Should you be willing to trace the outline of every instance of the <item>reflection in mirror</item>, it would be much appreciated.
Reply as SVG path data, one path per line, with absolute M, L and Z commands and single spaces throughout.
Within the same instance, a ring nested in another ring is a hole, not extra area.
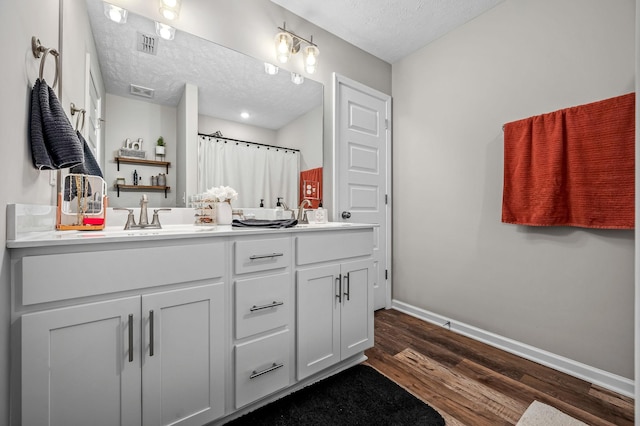
M 103 12 L 103 2 L 99 0 L 86 0 L 87 8 L 105 88 L 103 169 L 109 189 L 110 207 L 136 206 L 142 193 L 148 193 L 150 206 L 185 206 L 189 196 L 211 186 L 234 185 L 225 178 L 232 172 L 247 179 L 241 184 L 246 195 L 235 204 L 239 207 L 258 207 L 262 198 L 266 207 L 274 207 L 278 196 L 286 197 L 287 204 L 296 205 L 300 193 L 299 182 L 312 179 L 308 172 L 313 171 L 317 186 L 321 184 L 322 151 L 323 85 L 305 78 L 303 85 L 292 84 L 290 72 L 280 69 L 276 75 L 267 74 L 263 62 L 182 31 L 176 31 L 174 40 L 165 40 L 156 35 L 154 20 L 130 13 L 125 24 L 111 22 Z M 210 155 L 204 156 L 205 149 L 197 134 L 211 135 L 217 132 L 227 138 L 299 151 L 298 168 L 281 187 L 273 187 L 282 177 L 282 168 L 263 165 L 259 167 L 252 165 L 251 160 L 238 159 L 232 164 Z M 117 163 L 115 159 L 128 140 L 134 142 L 138 152 L 123 152 L 129 155 L 170 162 L 168 172 L 160 165 Z M 140 189 L 116 192 L 116 179 L 124 179 L 126 184 L 132 184 L 134 171 L 138 175 Z M 160 173 L 166 173 L 167 189 L 149 188 Z M 272 186 L 268 193 L 253 188 L 252 183 L 267 181 Z M 165 155 L 157 155 L 155 149 L 159 136 L 165 141 Z M 204 176 L 220 176 L 220 180 L 204 180 Z M 309 194 L 310 198 L 320 198 L 320 194 Z M 274 173 L 258 175 L 257 170 Z M 249 114 L 247 118 L 240 116 L 244 112 Z

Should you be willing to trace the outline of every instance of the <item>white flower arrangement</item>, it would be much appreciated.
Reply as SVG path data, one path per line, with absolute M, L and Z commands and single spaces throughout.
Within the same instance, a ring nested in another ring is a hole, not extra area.
M 219 186 L 217 187 L 213 187 L 207 190 L 204 194 L 205 198 L 220 202 L 235 200 L 238 198 L 238 193 L 232 188 L 228 186 Z

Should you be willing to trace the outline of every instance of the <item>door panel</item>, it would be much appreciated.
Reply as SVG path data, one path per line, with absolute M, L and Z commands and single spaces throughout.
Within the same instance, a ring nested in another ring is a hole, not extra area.
M 223 349 L 224 335 L 224 288 L 222 283 L 146 295 L 142 296 L 142 312 L 144 317 L 143 354 L 143 425 L 202 425 L 224 414 L 224 354 Z
M 374 278 L 375 310 L 390 305 L 390 280 L 386 279 L 385 272 L 390 266 L 390 245 L 391 209 L 387 202 L 390 198 L 390 154 L 391 134 L 390 130 L 391 110 L 391 97 L 342 76 L 336 76 L 336 110 L 334 119 L 336 124 L 336 167 L 335 190 L 336 198 L 334 220 L 378 224 L 374 253 L 375 273 Z M 343 216 L 343 212 L 351 213 Z
M 139 425 L 141 416 L 140 401 L 140 359 L 139 354 L 140 298 L 136 296 L 107 302 L 95 303 L 28 314 L 22 317 L 22 425 L 76 425 Z

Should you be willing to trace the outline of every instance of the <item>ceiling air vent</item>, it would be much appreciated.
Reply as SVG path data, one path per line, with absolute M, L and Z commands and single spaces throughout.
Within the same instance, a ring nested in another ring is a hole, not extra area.
M 142 97 L 149 98 L 153 98 L 154 94 L 154 89 L 147 88 L 133 84 L 130 85 L 130 90 L 131 94 Z
M 137 35 L 137 50 L 141 52 L 153 55 L 156 55 L 157 51 L 157 46 L 158 40 L 156 36 L 145 34 L 138 32 Z

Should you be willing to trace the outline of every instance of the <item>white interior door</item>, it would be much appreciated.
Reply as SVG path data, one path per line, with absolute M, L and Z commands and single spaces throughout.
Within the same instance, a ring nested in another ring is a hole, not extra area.
M 390 237 L 391 223 L 391 186 L 390 182 L 391 172 L 390 160 L 391 140 L 391 97 L 340 75 L 334 74 L 334 115 L 335 131 L 334 140 L 335 164 L 334 191 L 335 197 L 333 217 L 337 221 L 364 223 L 372 223 L 380 225 L 374 229 L 374 308 L 378 309 L 390 306 L 391 298 L 390 262 L 391 256 L 391 241 Z

